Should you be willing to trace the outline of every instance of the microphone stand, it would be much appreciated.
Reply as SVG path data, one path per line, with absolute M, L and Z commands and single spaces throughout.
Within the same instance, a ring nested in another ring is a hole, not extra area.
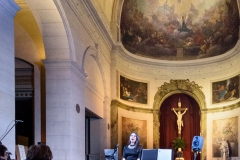
M 18 122 L 24 122 L 20 120 L 15 120 L 15 122 L 12 127 L 6 133 L 2 135 L 3 137 L 0 139 L 0 143 L 2 145 L 2 141 L 8 134 Z M 11 160 L 10 154 L 11 155 L 11 152 L 9 152 L 8 151 L 6 152 L 7 153 L 7 160 Z M 4 135 L 4 136 L 3 135 Z
M 194 151 L 194 160 L 196 160 L 197 154 L 198 156 L 199 151 Z
M 15 120 L 15 123 L 8 131 L 0 140 L 0 144 L 2 144 L 2 141 L 8 134 L 12 129 L 19 121 L 20 120 Z
M 106 159 L 110 158 L 110 160 L 115 160 L 114 154 L 118 151 L 118 143 L 116 147 L 117 148 L 115 148 L 113 153 L 110 155 L 105 156 L 105 158 L 108 158 Z M 118 154 L 118 153 L 117 152 L 117 154 Z

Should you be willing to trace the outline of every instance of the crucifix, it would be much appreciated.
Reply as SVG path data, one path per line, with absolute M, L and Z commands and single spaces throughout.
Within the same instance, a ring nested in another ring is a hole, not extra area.
M 181 108 L 181 104 L 180 97 L 178 103 L 178 108 L 173 108 L 170 110 L 174 111 L 175 115 L 176 113 L 177 119 L 178 133 L 178 137 L 181 137 L 181 127 L 183 127 L 183 122 L 182 117 L 186 112 L 188 109 L 189 108 Z M 182 111 L 184 112 L 181 112 Z

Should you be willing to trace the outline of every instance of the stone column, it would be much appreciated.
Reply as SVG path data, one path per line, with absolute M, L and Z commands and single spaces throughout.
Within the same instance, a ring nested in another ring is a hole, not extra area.
M 9 130 L 15 122 L 15 108 L 15 73 L 14 38 L 14 18 L 17 12 L 21 8 L 12 0 L 0 0 L 0 36 L 1 34 L 0 43 L 0 99 L 0 123 L 1 121 L 0 130 L 0 136 L 4 135 L 4 133 L 10 124 Z M 8 149 L 12 153 L 12 157 L 15 157 L 15 127 L 9 133 L 3 140 L 2 142 Z
M 110 122 L 111 124 L 110 119 L 110 111 L 111 99 L 110 101 L 109 97 L 105 97 L 104 100 L 104 110 L 103 117 L 104 115 L 103 119 L 100 120 L 100 132 L 101 136 L 100 143 L 101 144 L 100 149 L 101 153 L 100 151 L 100 157 L 104 157 L 105 156 L 103 151 L 105 150 L 103 149 L 107 149 L 110 148 L 111 137 L 110 136 Z
M 68 160 L 85 159 L 85 98 L 85 85 L 84 85 L 86 77 L 85 73 L 77 66 L 75 62 L 64 60 L 53 61 L 51 60 L 45 60 L 43 61 L 46 71 L 46 142 L 50 147 L 53 153 L 54 160 Z

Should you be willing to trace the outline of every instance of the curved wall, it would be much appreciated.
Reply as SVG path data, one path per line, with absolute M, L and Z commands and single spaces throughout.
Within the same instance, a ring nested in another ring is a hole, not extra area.
M 240 106 L 239 103 L 240 99 L 238 99 L 222 103 L 212 103 L 212 82 L 223 81 L 239 75 L 240 73 L 239 65 L 240 55 L 240 47 L 239 40 L 234 48 L 224 54 L 217 56 L 203 59 L 183 61 L 174 61 L 159 60 L 141 57 L 131 54 L 123 47 L 121 43 L 115 45 L 114 52 L 111 56 L 115 62 L 117 77 L 111 80 L 117 82 L 116 86 L 117 100 L 125 106 L 124 109 L 118 104 L 112 106 L 117 106 L 118 122 L 118 141 L 121 141 L 122 130 L 121 123 L 122 117 L 147 120 L 147 124 L 153 126 L 157 124 L 149 119 L 154 119 L 154 114 L 145 113 L 145 117 L 142 117 L 142 112 L 133 108 L 144 109 L 153 109 L 155 101 L 155 95 L 158 91 L 158 88 L 167 83 L 172 79 L 175 80 L 184 80 L 188 79 L 193 82 L 202 87 L 201 91 L 204 93 L 206 108 L 201 110 L 202 119 L 201 120 L 201 130 L 205 132 L 201 134 L 205 139 L 204 149 L 201 158 L 214 159 L 213 153 L 215 141 L 211 140 L 214 138 L 214 133 L 213 128 L 216 127 L 213 123 L 214 121 L 223 120 L 228 120 L 233 117 L 237 117 L 240 115 L 238 112 Z M 127 77 L 127 78 L 141 82 L 148 82 L 148 103 L 146 105 L 127 101 L 120 99 L 120 81 L 119 83 L 120 75 Z M 155 134 L 160 134 L 153 130 L 148 131 L 148 137 L 150 133 L 150 142 L 147 147 L 151 148 L 155 147 L 153 138 Z M 238 139 L 239 135 L 237 135 Z

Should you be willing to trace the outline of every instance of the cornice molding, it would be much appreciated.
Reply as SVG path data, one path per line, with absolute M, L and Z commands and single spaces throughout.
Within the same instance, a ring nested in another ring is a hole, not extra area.
M 118 107 L 123 109 L 126 110 L 134 112 L 149 113 L 159 112 L 157 111 L 159 110 L 155 110 L 146 108 L 142 108 L 133 106 L 127 105 L 115 99 L 116 100 L 112 100 L 111 102 L 111 106 L 118 106 Z
M 45 68 L 47 69 L 45 70 L 66 70 L 70 69 L 78 75 L 81 79 L 85 81 L 87 77 L 87 76 L 83 70 L 74 62 L 69 60 L 42 60 L 43 63 Z
M 234 104 L 229 105 L 221 107 L 211 108 L 202 109 L 201 111 L 203 114 L 214 113 L 219 112 L 223 112 L 233 110 L 239 108 L 240 108 L 240 101 Z
M 148 65 L 152 65 L 158 67 L 162 67 L 183 68 L 190 67 L 201 66 L 216 64 L 226 61 L 233 57 L 238 56 L 240 57 L 240 41 L 238 41 L 234 48 L 233 48 L 227 52 L 221 55 L 207 58 L 198 59 L 194 60 L 176 61 L 164 60 L 149 58 L 135 55 L 131 53 L 127 50 L 124 47 L 120 42 L 113 46 L 115 47 L 112 47 L 116 50 L 118 50 L 120 57 L 122 57 L 130 62 L 131 62 Z

